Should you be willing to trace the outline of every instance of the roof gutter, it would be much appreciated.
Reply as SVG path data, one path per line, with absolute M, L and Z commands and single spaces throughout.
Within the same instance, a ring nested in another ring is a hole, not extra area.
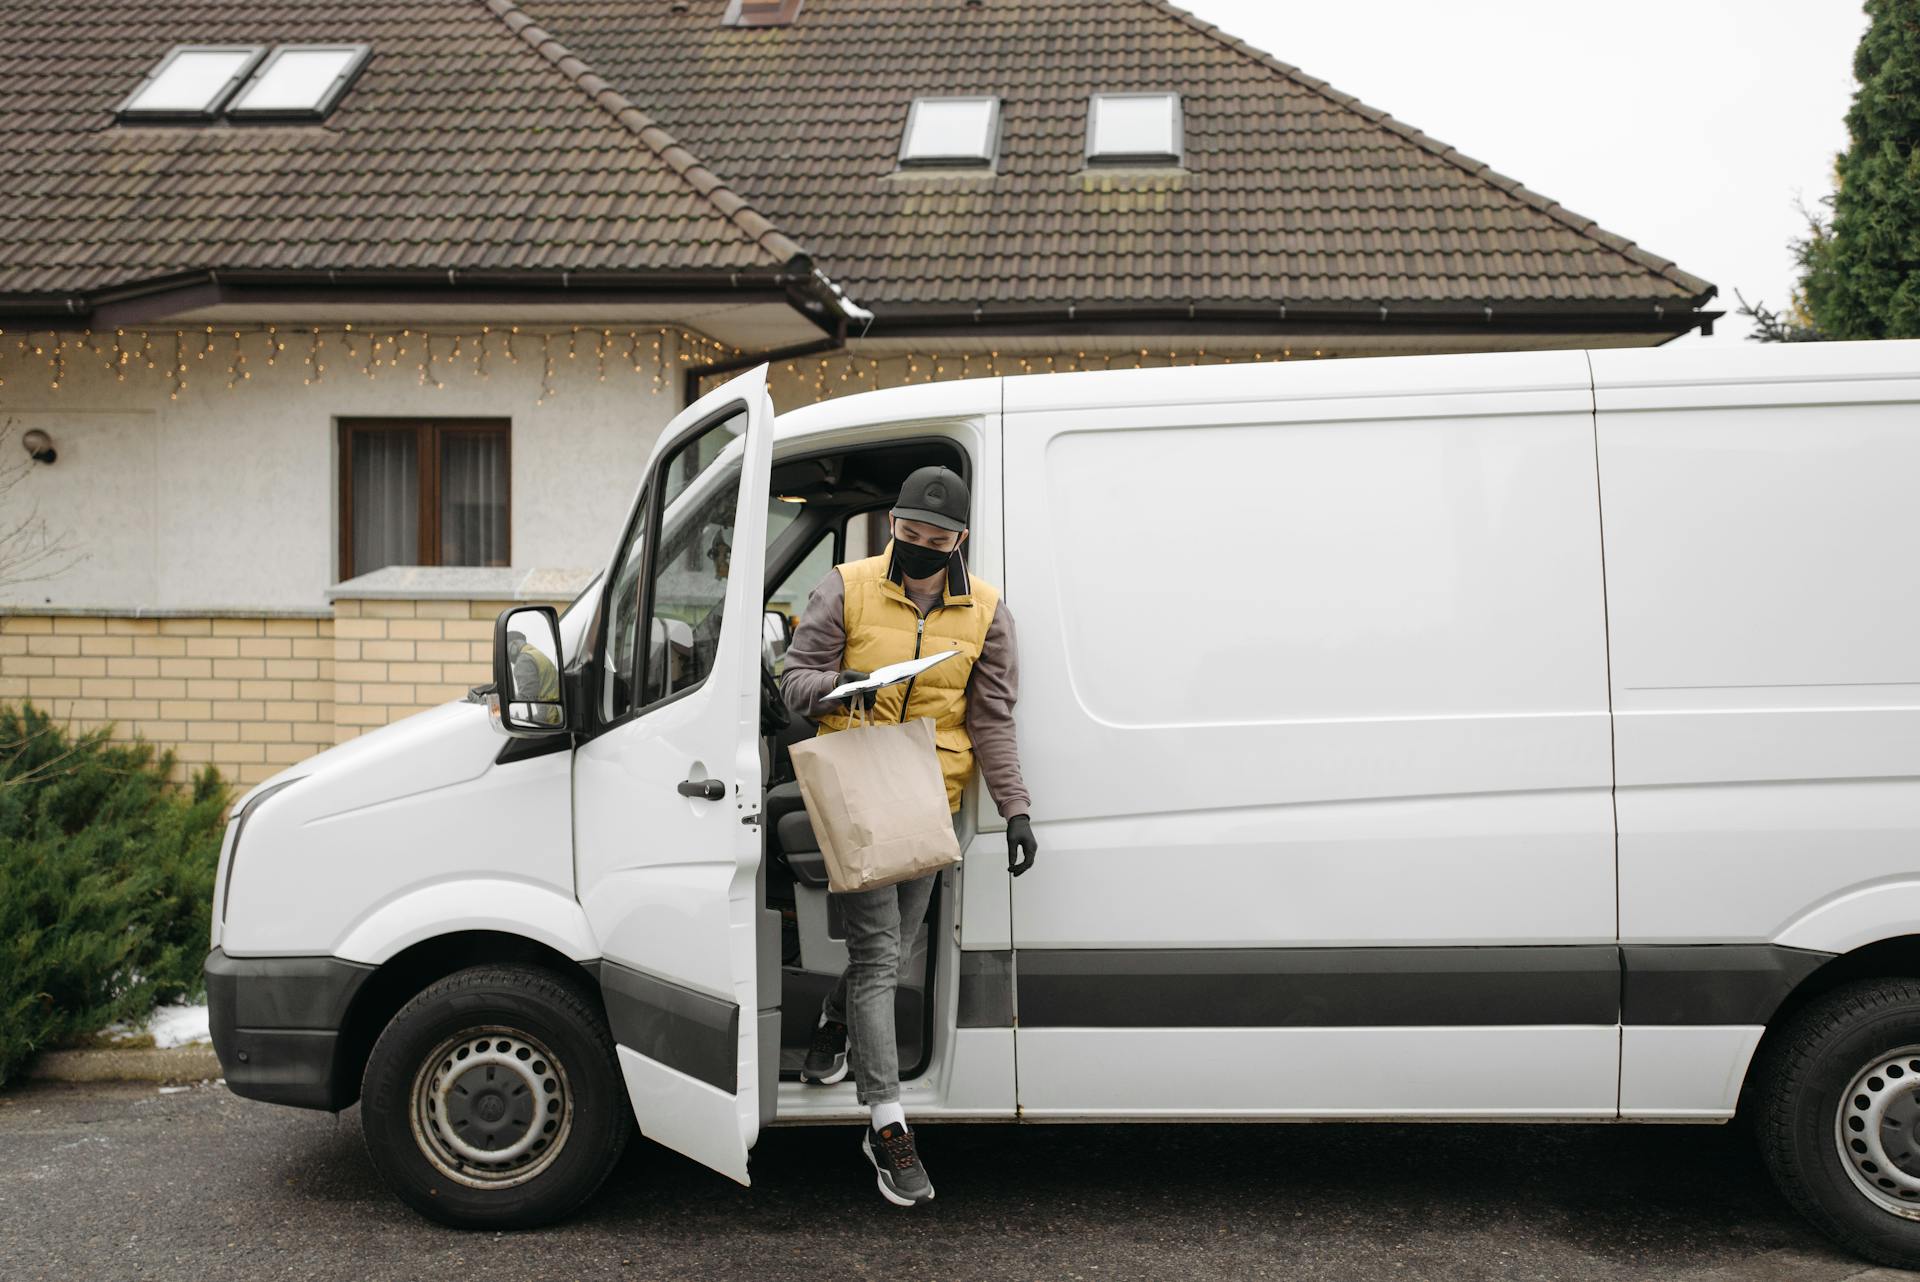
M 935 306 L 886 308 L 863 336 L 877 338 L 995 334 L 1119 334 L 1152 331 L 1284 337 L 1301 333 L 1458 332 L 1466 328 L 1486 332 L 1575 332 L 1684 333 L 1698 327 L 1707 336 L 1723 312 L 1700 309 L 1718 290 L 1711 288 L 1699 297 L 1556 305 L 1520 301 L 1468 303 L 1392 302 L 1210 303 L 1051 305 L 1036 307 Z
M 51 330 L 109 329 L 121 326 L 165 322 L 181 312 L 226 303 L 487 303 L 503 306 L 565 300 L 580 303 L 710 301 L 717 295 L 757 294 L 785 300 L 824 333 L 844 336 L 848 310 L 865 315 L 802 255 L 780 267 L 749 270 L 628 273 L 608 271 L 460 269 L 414 270 L 327 269 L 294 271 L 206 269 L 170 274 L 93 291 L 0 295 L 0 324 Z

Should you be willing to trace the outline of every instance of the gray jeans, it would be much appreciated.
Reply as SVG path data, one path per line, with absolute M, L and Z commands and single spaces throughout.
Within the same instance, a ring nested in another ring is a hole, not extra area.
M 846 1023 L 858 1102 L 867 1105 L 899 1100 L 899 1072 L 895 1006 L 896 985 L 910 962 L 912 944 L 924 917 L 937 873 L 871 890 L 834 895 L 843 911 L 849 960 L 844 972 L 822 1006 L 826 1019 Z

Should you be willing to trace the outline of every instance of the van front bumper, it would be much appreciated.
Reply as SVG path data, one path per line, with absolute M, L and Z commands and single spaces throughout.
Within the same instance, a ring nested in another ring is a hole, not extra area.
M 349 1007 L 375 967 L 331 957 L 305 956 L 231 958 L 218 946 L 209 953 L 204 966 L 208 994 L 211 1037 L 229 1089 L 238 1096 L 290 1106 L 338 1111 L 353 1100 L 358 1084 L 340 1080 L 336 1052 Z

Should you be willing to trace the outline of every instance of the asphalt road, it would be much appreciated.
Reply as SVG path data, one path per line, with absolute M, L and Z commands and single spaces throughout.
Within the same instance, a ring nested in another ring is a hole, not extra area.
M 150 1085 L 29 1085 L 0 1094 L 0 1279 L 352 1279 L 747 1279 L 1290 1279 L 1529 1279 L 1832 1282 L 1910 1278 L 1845 1257 L 1800 1222 L 1772 1189 L 1743 1133 L 1730 1127 L 1313 1125 L 925 1126 L 921 1145 L 940 1196 L 929 1208 L 902 1212 L 879 1199 L 852 1127 L 777 1128 L 754 1152 L 755 1188 L 744 1189 L 646 1143 L 636 1143 L 596 1200 L 572 1222 L 532 1234 L 457 1233 L 422 1220 L 386 1194 L 361 1145 L 357 1108 L 336 1118 L 239 1100 L 217 1084 L 164 1095 Z

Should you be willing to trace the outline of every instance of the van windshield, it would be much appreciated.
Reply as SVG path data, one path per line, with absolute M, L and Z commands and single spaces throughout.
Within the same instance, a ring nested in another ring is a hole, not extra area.
M 558 618 L 563 621 L 573 614 L 576 608 L 593 593 L 596 586 L 604 574 L 603 570 L 596 572 L 588 582 L 575 597 L 560 613 Z

